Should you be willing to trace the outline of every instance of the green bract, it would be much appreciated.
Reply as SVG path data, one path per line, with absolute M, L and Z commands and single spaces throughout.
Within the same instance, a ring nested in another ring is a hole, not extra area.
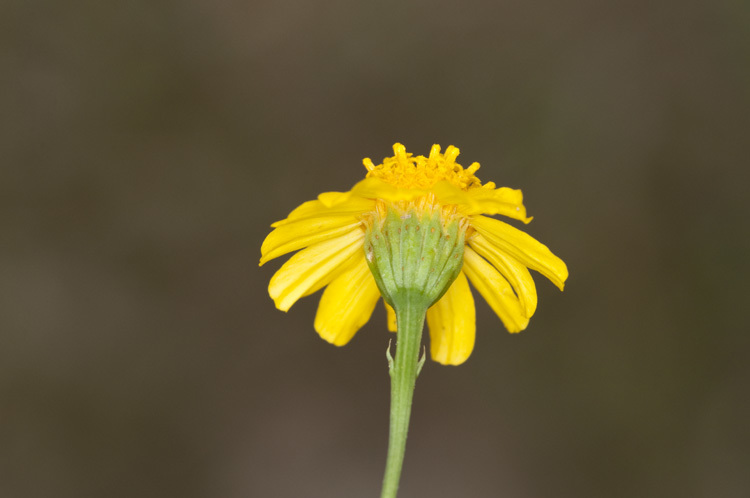
M 442 297 L 460 273 L 463 263 L 465 227 L 458 218 L 444 220 L 440 209 L 418 211 L 412 208 L 402 213 L 395 209 L 390 209 L 382 221 L 376 218 L 369 223 L 366 231 L 364 247 L 367 262 L 384 299 L 396 310 L 406 302 L 423 304 L 425 311 Z

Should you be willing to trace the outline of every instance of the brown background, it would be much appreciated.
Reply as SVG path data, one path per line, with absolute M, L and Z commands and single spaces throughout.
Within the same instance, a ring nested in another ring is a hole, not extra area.
M 523 189 L 532 222 L 527 229 L 568 262 L 571 276 L 563 294 L 539 276 L 540 307 L 527 332 L 511 337 L 479 298 L 477 348 L 467 364 L 454 369 L 428 362 L 418 384 L 401 497 L 743 497 L 750 496 L 750 375 L 748 323 L 748 171 L 750 119 L 750 9 L 744 0 L 423 2 L 205 1 L 139 2 L 3 2 L 0 13 L 0 493 L 4 497 L 377 497 L 385 458 L 388 404 L 385 317 L 382 307 L 348 347 L 337 349 L 319 339 L 312 328 L 317 296 L 302 300 L 287 315 L 275 310 L 265 287 L 280 261 L 258 268 L 259 248 L 269 224 L 324 190 L 348 190 L 365 172 L 360 159 L 388 156 L 395 141 L 426 155 L 432 143 L 461 147 L 461 163 L 481 162 L 480 178 Z

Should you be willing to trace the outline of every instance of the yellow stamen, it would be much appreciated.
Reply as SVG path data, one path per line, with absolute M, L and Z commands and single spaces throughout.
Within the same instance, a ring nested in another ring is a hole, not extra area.
M 384 159 L 382 164 L 375 166 L 369 158 L 364 158 L 363 163 L 368 171 L 367 176 L 377 178 L 399 188 L 412 189 L 428 189 L 440 181 L 445 180 L 466 191 L 475 188 L 481 187 L 481 182 L 474 174 L 480 167 L 479 163 L 472 163 L 468 168 L 464 168 L 455 161 L 460 152 L 458 148 L 450 145 L 442 155 L 440 145 L 433 145 L 430 152 L 429 157 L 417 156 L 407 152 L 402 144 L 398 143 L 393 146 L 394 156 Z

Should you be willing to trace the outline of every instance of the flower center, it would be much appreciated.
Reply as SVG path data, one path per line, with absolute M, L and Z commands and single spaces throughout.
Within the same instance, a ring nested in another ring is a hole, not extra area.
M 367 178 L 374 177 L 399 188 L 410 189 L 428 189 L 440 181 L 445 180 L 466 191 L 470 189 L 481 187 L 481 182 L 474 174 L 480 167 L 479 163 L 474 162 L 466 169 L 454 161 L 459 154 L 459 149 L 450 145 L 442 155 L 440 145 L 433 145 L 429 157 L 417 156 L 407 152 L 403 145 L 398 143 L 393 146 L 395 156 L 384 159 L 382 164 L 376 166 L 369 158 L 364 158 L 363 163 L 368 170 Z

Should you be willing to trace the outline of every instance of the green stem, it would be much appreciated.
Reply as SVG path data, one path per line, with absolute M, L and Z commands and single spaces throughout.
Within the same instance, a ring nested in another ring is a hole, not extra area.
M 396 498 L 404 457 L 414 389 L 419 369 L 419 352 L 426 309 L 420 299 L 407 299 L 399 300 L 407 305 L 395 309 L 398 327 L 396 360 L 391 365 L 390 369 L 391 383 L 391 404 L 388 454 L 381 498 Z

